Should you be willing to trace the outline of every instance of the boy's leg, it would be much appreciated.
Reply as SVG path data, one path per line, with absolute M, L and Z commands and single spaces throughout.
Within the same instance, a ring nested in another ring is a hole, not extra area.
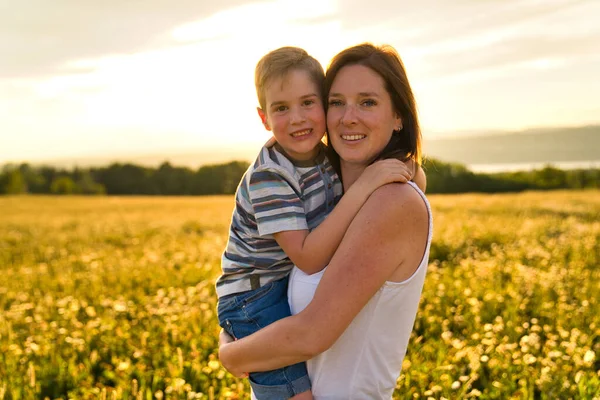
M 267 284 L 255 290 L 239 294 L 233 299 L 228 296 L 219 302 L 218 310 L 220 325 L 231 335 L 236 338 L 241 338 L 247 336 L 264 327 L 278 320 L 291 315 L 287 301 L 287 278 Z M 272 371 L 250 373 L 250 381 L 253 391 L 258 399 L 292 398 L 299 394 L 310 393 L 310 383 L 305 363 L 301 363 Z M 312 397 L 300 398 L 300 400 L 311 399 Z

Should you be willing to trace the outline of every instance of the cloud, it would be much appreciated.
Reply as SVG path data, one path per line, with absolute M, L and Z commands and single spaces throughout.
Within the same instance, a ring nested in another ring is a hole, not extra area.
M 290 30 L 299 29 L 307 30 L 316 25 L 332 22 L 337 11 L 335 2 L 319 0 L 305 0 L 300 3 L 296 0 L 276 0 L 271 2 L 253 2 L 234 8 L 225 9 L 215 13 L 207 18 L 199 19 L 179 27 L 173 32 L 173 37 L 181 42 L 192 42 L 208 40 L 219 38 L 223 39 L 249 37 L 253 37 L 265 39 L 277 36 L 282 36 L 281 32 L 288 34 Z M 246 28 L 244 32 L 240 32 L 240 27 Z
M 420 72 L 425 75 L 441 77 L 472 72 L 478 70 L 494 68 L 495 69 L 521 64 L 548 68 L 565 66 L 579 61 L 594 53 L 598 45 L 598 37 L 594 36 L 576 37 L 550 38 L 546 36 L 531 36 L 508 39 L 483 48 L 474 48 L 457 51 L 452 54 L 445 53 L 428 55 L 424 57 L 424 69 Z
M 588 17 L 600 11 L 600 3 L 582 0 L 577 2 L 555 1 L 538 2 L 521 0 L 508 2 L 491 1 L 483 2 L 461 1 L 430 13 L 424 8 L 411 15 L 411 21 L 404 25 L 403 31 L 413 29 L 413 34 L 407 38 L 400 29 L 393 35 L 401 49 L 401 55 L 411 60 L 410 65 L 416 65 L 413 75 L 419 80 L 439 80 L 448 77 L 471 75 L 474 79 L 488 78 L 516 71 L 555 68 L 564 68 L 572 64 L 587 63 L 594 56 L 600 37 L 600 26 Z M 442 16 L 447 20 L 441 21 Z M 413 26 L 422 28 L 417 30 Z
M 545 31 L 554 31 L 557 26 L 544 26 L 545 22 L 554 18 L 554 22 L 565 23 L 573 30 L 573 22 L 579 23 L 581 19 L 592 8 L 597 7 L 595 2 L 591 0 L 549 0 L 545 1 L 525 0 L 513 0 L 509 2 L 500 0 L 483 1 L 464 0 L 450 2 L 428 1 L 429 7 L 419 7 L 404 19 L 400 13 L 397 21 L 403 25 L 409 25 L 416 24 L 424 27 L 422 35 L 412 39 L 410 44 L 414 46 L 427 46 L 433 43 L 441 43 L 454 42 L 458 39 L 478 37 L 483 35 L 489 37 L 490 32 L 500 33 L 510 36 L 527 30 L 528 26 L 536 29 L 541 23 Z
M 168 35 L 172 29 L 184 23 L 208 17 L 218 11 L 246 3 L 244 0 L 230 0 L 215 2 L 200 0 L 179 0 L 175 2 L 164 0 L 127 1 L 117 0 L 87 1 L 61 0 L 23 0 L 0 2 L 0 78 L 44 76 L 75 72 L 76 69 L 65 67 L 69 61 L 118 54 L 128 54 L 170 44 Z
M 444 130 L 484 127 L 501 128 L 543 124 L 569 124 L 573 121 L 597 119 L 599 84 L 595 78 L 600 64 L 595 45 L 600 37 L 600 27 L 592 16 L 600 13 L 600 1 L 590 0 L 424 0 L 417 2 L 390 0 L 276 0 L 256 2 L 241 0 L 210 2 L 206 0 L 113 0 L 91 1 L 63 0 L 25 0 L 0 2 L 0 131 L 14 133 L 0 140 L 0 157 L 30 148 L 33 142 L 39 154 L 81 149 L 109 151 L 113 143 L 120 142 L 124 148 L 135 148 L 138 140 L 148 149 L 161 149 L 172 143 L 198 147 L 214 143 L 258 143 L 267 138 L 255 114 L 255 92 L 252 75 L 257 60 L 268 51 L 284 45 L 302 46 L 325 65 L 337 51 L 360 42 L 388 43 L 397 48 L 405 62 L 420 105 L 423 126 Z

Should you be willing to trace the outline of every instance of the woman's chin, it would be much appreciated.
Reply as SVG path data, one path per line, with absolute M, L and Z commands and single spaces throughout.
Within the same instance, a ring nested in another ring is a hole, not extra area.
M 340 162 L 344 163 L 355 164 L 364 164 L 365 166 L 369 165 L 373 157 L 367 154 L 363 151 L 359 151 L 359 149 L 344 149 L 338 152 L 340 158 Z
M 366 168 L 369 164 L 370 163 L 363 158 L 361 157 L 342 157 L 341 156 L 340 161 L 341 164 L 350 166 L 351 165 L 357 167 L 361 166 Z

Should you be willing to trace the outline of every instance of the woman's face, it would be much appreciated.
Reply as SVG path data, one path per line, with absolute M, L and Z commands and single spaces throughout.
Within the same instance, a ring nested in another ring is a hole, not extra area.
M 394 130 L 401 129 L 402 125 L 400 117 L 394 111 L 391 98 L 385 87 L 384 79 L 371 69 L 362 65 L 349 65 L 340 69 L 333 82 L 328 97 L 327 125 L 331 144 L 339 155 L 343 163 L 360 164 L 366 166 L 376 159 L 388 143 Z

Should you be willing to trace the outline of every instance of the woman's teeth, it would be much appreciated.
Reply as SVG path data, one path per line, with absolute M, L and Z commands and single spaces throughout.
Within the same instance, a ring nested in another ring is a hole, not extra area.
M 367 135 L 358 134 L 360 135 L 355 134 L 353 135 L 341 135 L 341 136 L 343 140 L 352 141 L 360 140 L 365 138 L 366 136 Z
M 308 129 L 303 131 L 292 133 L 291 136 L 293 137 L 297 137 L 304 136 L 310 134 L 312 130 L 310 129 Z

